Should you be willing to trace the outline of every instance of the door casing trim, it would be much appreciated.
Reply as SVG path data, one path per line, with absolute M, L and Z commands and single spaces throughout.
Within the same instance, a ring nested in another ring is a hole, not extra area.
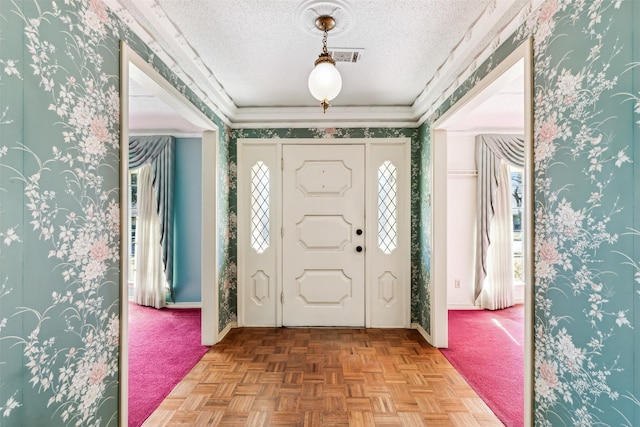
M 431 320 L 430 343 L 436 347 L 448 347 L 447 294 L 447 245 L 446 240 L 447 160 L 446 156 L 447 122 L 455 115 L 468 110 L 480 102 L 482 92 L 490 86 L 496 79 L 509 70 L 521 59 L 524 63 L 524 127 L 525 147 L 524 188 L 526 205 L 524 210 L 525 220 L 524 241 L 525 249 L 529 254 L 525 256 L 524 267 L 525 282 L 524 303 L 525 314 L 524 323 L 524 425 L 528 426 L 533 425 L 533 326 L 534 304 L 533 246 L 534 242 L 533 207 L 534 201 L 533 180 L 533 40 L 531 36 L 517 47 L 489 73 L 463 96 L 430 126 L 431 137 L 432 179 L 433 184 L 431 213 L 432 217 L 432 267 L 430 288 L 431 294 L 430 308 Z
M 157 71 L 122 40 L 120 46 L 120 228 L 121 237 L 120 248 L 120 290 L 119 313 L 120 317 L 119 360 L 119 425 L 128 425 L 128 392 L 129 357 L 128 346 L 129 337 L 128 318 L 128 270 L 129 250 L 127 237 L 129 233 L 129 196 L 126 190 L 129 173 L 128 145 L 129 139 L 129 80 L 134 77 L 139 82 L 144 80 L 144 86 L 165 102 L 182 117 L 201 129 L 202 135 L 202 160 L 203 164 L 201 182 L 212 183 L 208 186 L 202 185 L 201 197 L 202 203 L 202 233 L 212 238 L 203 240 L 201 251 L 201 303 L 202 307 L 201 338 L 202 345 L 213 345 L 219 341 L 218 322 L 218 301 L 217 266 L 215 254 L 217 245 L 217 223 L 216 216 L 211 214 L 216 212 L 217 186 L 217 171 L 219 130 L 215 123 L 174 87 Z M 213 263 L 207 262 L 213 258 Z

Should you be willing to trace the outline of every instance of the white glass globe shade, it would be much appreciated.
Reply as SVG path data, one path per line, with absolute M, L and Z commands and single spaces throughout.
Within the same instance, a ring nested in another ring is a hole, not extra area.
M 328 62 L 322 62 L 315 66 L 309 77 L 308 84 L 310 92 L 317 100 L 321 101 L 325 100 L 330 101 L 334 99 L 339 93 L 341 89 L 342 83 L 341 75 L 335 66 Z

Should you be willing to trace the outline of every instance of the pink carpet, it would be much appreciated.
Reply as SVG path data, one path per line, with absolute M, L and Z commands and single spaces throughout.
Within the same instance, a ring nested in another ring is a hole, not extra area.
M 505 425 L 507 427 L 522 427 L 524 423 L 524 305 L 518 305 L 507 309 L 494 311 L 482 310 L 449 310 L 449 349 L 440 349 L 444 355 Z
M 140 306 L 134 303 L 129 303 L 129 403 L 128 423 L 129 427 L 138 427 L 145 421 L 171 391 L 197 363 L 207 351 L 208 347 L 200 345 L 201 339 L 201 309 L 159 309 Z

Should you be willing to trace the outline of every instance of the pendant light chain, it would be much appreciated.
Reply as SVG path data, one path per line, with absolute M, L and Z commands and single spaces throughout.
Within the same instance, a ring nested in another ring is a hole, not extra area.
M 327 30 L 325 26 L 324 31 L 323 37 L 322 44 L 323 42 L 322 54 L 321 56 L 328 58 L 330 58 L 327 47 L 328 30 Z M 322 106 L 323 110 L 323 114 L 327 114 L 326 113 L 327 108 L 331 105 L 327 99 L 323 99 L 320 104 Z
M 322 43 L 323 41 L 323 48 L 322 53 L 326 55 L 328 55 L 327 42 L 328 32 L 325 28 Z

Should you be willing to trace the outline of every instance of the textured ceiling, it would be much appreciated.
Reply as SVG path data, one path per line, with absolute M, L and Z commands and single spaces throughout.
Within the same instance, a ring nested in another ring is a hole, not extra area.
M 207 0 L 158 0 L 159 4 L 213 73 L 237 106 L 309 106 L 317 103 L 307 90 L 307 78 L 321 49 L 321 37 L 304 30 L 295 12 L 300 1 L 274 0 L 213 1 Z M 491 0 L 382 0 L 380 1 L 351 1 L 353 21 L 347 31 L 336 36 L 329 32 L 328 47 L 364 48 L 363 60 L 358 63 L 338 63 L 343 78 L 343 90 L 333 103 L 337 105 L 411 105 L 452 49 L 460 42 L 467 30 L 489 4 Z
M 340 107 L 368 109 L 379 107 L 406 108 L 411 114 L 410 120 L 416 121 L 427 107 L 415 108 L 418 101 L 425 106 L 430 105 L 485 53 L 488 47 L 498 41 L 500 32 L 529 6 L 531 0 L 202 0 L 105 0 L 119 14 L 128 16 L 128 22 L 133 22 L 174 61 L 172 68 L 179 67 L 188 77 L 185 81 L 192 86 L 200 82 L 199 88 L 217 104 L 232 124 L 239 113 L 272 107 L 289 109 L 312 108 L 313 114 L 318 103 L 310 94 L 307 87 L 308 76 L 321 49 L 321 33 L 309 31 L 314 17 L 307 9 L 328 10 L 337 5 L 343 26 L 338 18 L 336 29 L 328 36 L 328 48 L 363 48 L 362 60 L 356 63 L 337 63 L 343 79 L 343 88 L 329 111 L 340 111 Z

